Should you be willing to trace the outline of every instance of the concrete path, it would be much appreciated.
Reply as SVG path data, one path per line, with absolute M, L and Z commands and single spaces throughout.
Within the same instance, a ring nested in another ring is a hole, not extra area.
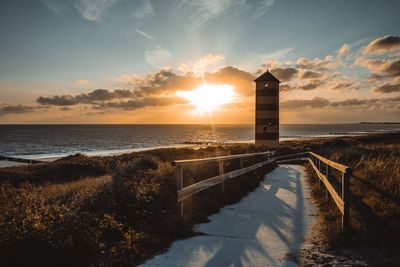
M 178 266 L 201 266 L 214 267 L 237 266 L 297 266 L 293 259 L 301 248 L 315 221 L 316 208 L 310 200 L 310 192 L 309 187 L 305 180 L 306 174 L 303 166 L 295 165 L 281 165 L 273 171 L 265 176 L 259 187 L 239 202 L 221 209 L 219 213 L 210 217 L 210 222 L 198 225 L 197 230 L 205 234 L 187 239 L 174 242 L 170 249 L 165 253 L 147 261 L 141 266 L 157 266 L 161 267 Z

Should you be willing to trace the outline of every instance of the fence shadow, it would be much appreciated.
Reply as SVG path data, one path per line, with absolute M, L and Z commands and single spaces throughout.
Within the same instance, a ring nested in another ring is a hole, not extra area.
M 297 168 L 288 165 L 283 165 L 268 174 L 257 189 L 238 203 L 225 207 L 217 214 L 210 217 L 211 223 L 198 225 L 198 229 L 203 235 L 174 243 L 173 247 L 165 254 L 155 258 L 153 263 L 158 263 L 149 266 L 160 264 L 164 266 L 183 266 L 187 265 L 212 267 L 219 266 L 266 266 L 270 265 L 289 266 L 295 266 L 294 258 L 289 255 L 296 255 L 303 243 L 306 228 L 305 215 L 308 210 L 304 202 L 305 197 L 301 171 Z M 163 260 L 170 259 L 170 265 Z

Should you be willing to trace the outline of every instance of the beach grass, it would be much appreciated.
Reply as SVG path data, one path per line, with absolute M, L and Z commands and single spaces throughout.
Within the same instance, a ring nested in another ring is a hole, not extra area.
M 371 266 L 398 266 L 400 259 L 400 133 L 367 136 L 363 137 L 339 138 L 327 141 L 323 140 L 309 141 L 307 146 L 322 155 L 334 161 L 342 163 L 351 167 L 352 171 L 350 188 L 351 192 L 350 201 L 350 230 L 341 232 L 341 214 L 330 197 L 326 201 L 325 188 L 318 186 L 318 177 L 309 165 L 308 172 L 314 196 L 317 200 L 322 220 L 322 237 L 326 246 L 337 251 L 344 251 L 348 250 L 366 259 Z M 337 174 L 332 181 L 340 189 L 341 181 Z M 287 144 L 291 146 L 296 144 Z
M 172 241 L 197 234 L 191 231 L 193 224 L 207 220 L 208 215 L 219 210 L 225 204 L 235 202 L 257 186 L 262 173 L 267 172 L 266 167 L 256 175 L 252 173 L 228 182 L 226 186 L 227 196 L 222 198 L 220 186 L 216 186 L 185 201 L 186 216 L 182 221 L 179 216 L 180 210 L 177 203 L 174 169 L 169 162 L 174 159 L 197 158 L 252 152 L 257 151 L 254 146 L 241 145 L 237 146 L 215 146 L 196 149 L 188 148 L 162 149 L 109 157 L 89 157 L 82 155 L 76 155 L 61 159 L 51 163 L 5 168 L 0 168 L 0 247 L 1 263 L 5 266 L 133 266 L 166 249 Z M 195 167 L 186 171 L 186 183 L 191 183 L 218 174 L 218 167 L 211 164 Z M 226 164 L 226 170 L 239 168 L 239 162 L 233 161 Z

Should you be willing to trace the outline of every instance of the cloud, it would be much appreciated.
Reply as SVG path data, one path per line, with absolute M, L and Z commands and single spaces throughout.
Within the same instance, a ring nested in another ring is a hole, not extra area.
M 292 86 L 293 85 L 287 84 L 281 84 L 279 88 L 280 90 L 280 92 L 286 92 L 297 89 Z
M 315 58 L 314 60 L 310 60 L 303 57 L 299 58 L 297 61 L 297 66 L 298 68 L 307 69 L 311 69 L 323 71 L 324 70 L 334 69 L 338 67 L 338 62 L 335 62 L 334 57 L 330 55 L 328 55 L 323 59 Z
M 142 5 L 137 8 L 133 13 L 132 16 L 135 18 L 139 19 L 148 18 L 154 16 L 155 16 L 154 8 L 150 0 L 142 0 Z
M 80 79 L 82 80 L 77 80 L 76 83 L 80 85 L 90 85 L 90 82 L 88 80 Z
M 73 96 L 71 95 L 67 95 L 47 97 L 42 97 L 37 98 L 36 102 L 41 105 L 65 106 L 70 106 L 80 104 L 91 104 L 100 101 L 112 100 L 116 99 L 127 98 L 131 97 L 136 96 L 135 92 L 128 90 L 124 90 L 118 89 L 120 90 L 111 91 L 104 89 L 97 89 L 87 94 L 81 94 Z
M 293 54 L 294 48 L 283 48 L 272 52 L 272 53 L 269 54 L 264 58 L 269 59 L 281 59 Z
M 214 84 L 227 84 L 231 85 L 235 88 L 235 92 L 243 96 L 252 96 L 254 93 L 254 87 L 253 82 L 255 78 L 251 73 L 247 72 L 231 66 L 227 66 L 219 69 L 215 72 L 211 73 L 207 73 L 203 76 L 207 83 Z
M 118 0 L 79 0 L 79 1 L 73 4 L 74 8 L 82 15 L 82 17 L 89 21 L 98 21 L 103 13 L 110 7 L 115 4 Z
M 101 103 L 93 107 L 96 109 L 110 109 L 108 108 L 127 110 L 134 110 L 148 107 L 169 106 L 179 104 L 186 104 L 189 102 L 183 98 L 170 96 L 168 97 L 152 97 L 142 98 L 134 100 L 123 101 L 117 102 L 107 102 Z
M 367 59 L 363 57 L 360 57 L 356 59 L 355 64 L 366 68 L 371 71 L 371 72 L 379 75 L 380 74 L 384 74 L 385 76 L 392 77 L 396 77 L 400 76 L 400 59 Z
M 2 105 L 4 106 L 0 106 L 0 116 L 3 116 L 11 114 L 16 114 L 27 113 L 35 111 L 35 107 L 22 105 Z
M 174 92 L 174 91 L 179 90 L 189 90 L 195 88 L 203 82 L 203 79 L 190 73 L 183 74 L 177 74 L 173 69 L 169 68 L 164 68 L 159 70 L 155 73 L 151 73 L 144 76 L 132 76 L 126 75 L 118 77 L 114 79 L 117 84 L 122 87 L 130 90 L 134 90 L 135 94 L 139 96 L 148 95 L 156 95 Z
M 265 14 L 271 9 L 274 4 L 274 0 L 263 0 L 260 5 L 256 7 L 257 9 L 257 11 L 254 16 L 253 19 L 255 19 L 259 17 L 264 15 Z
M 310 82 L 299 86 L 297 86 L 297 89 L 308 91 L 309 90 L 313 90 L 318 88 L 326 83 L 325 81 L 321 80 L 311 80 Z
M 277 67 L 279 68 L 274 68 L 269 71 L 274 75 L 281 81 L 289 81 L 296 77 L 297 73 L 298 75 L 298 70 L 295 68 L 290 67 L 284 68 L 283 68 Z M 263 70 L 262 72 L 264 72 Z M 259 71 L 258 73 L 260 73 Z
M 65 107 L 58 108 L 62 111 L 70 111 L 74 110 L 74 109 L 67 106 L 63 106 Z
M 280 104 L 282 108 L 288 110 L 297 110 L 309 108 L 318 109 L 343 109 L 344 107 L 353 108 L 365 108 L 382 109 L 382 107 L 390 108 L 394 109 L 400 102 L 400 97 L 384 98 L 369 98 L 365 99 L 353 98 L 335 101 L 322 97 L 315 97 L 312 99 L 296 99 L 284 101 Z
M 55 0 L 39 0 L 39 2 L 40 2 L 49 9 L 53 12 L 59 14 L 61 14 L 62 13 L 63 5 L 64 7 L 63 2 Z
M 364 54 L 381 54 L 391 52 L 395 52 L 400 51 L 400 37 L 391 35 L 388 35 L 383 37 L 375 39 L 376 40 L 371 41 L 363 51 Z
M 324 76 L 323 75 L 323 74 L 319 72 L 311 71 L 307 70 L 309 71 L 306 71 L 302 72 L 299 78 L 300 79 L 318 79 Z
M 329 88 L 332 90 L 357 90 L 359 89 L 359 85 L 352 82 L 339 82 L 335 84 L 335 83 Z
M 155 38 L 150 35 L 149 34 L 138 29 L 135 29 L 135 31 L 146 38 L 150 40 L 155 40 Z
M 308 100 L 302 99 L 298 99 L 288 100 L 281 103 L 280 106 L 284 109 L 294 109 L 307 108 L 305 107 L 312 108 L 322 108 L 327 106 L 331 103 L 328 99 L 321 97 L 315 97 L 315 98 Z
M 373 92 L 381 93 L 385 93 L 400 92 L 400 83 L 396 83 L 394 84 L 390 83 L 386 83 L 374 89 Z
M 102 89 L 97 89 L 91 92 L 74 95 L 41 96 L 35 101 L 39 104 L 45 106 L 51 106 L 68 107 L 76 105 L 88 105 L 95 109 L 104 109 L 111 108 L 116 109 L 131 110 L 143 108 L 150 106 L 164 106 L 180 104 L 184 104 L 188 102 L 176 97 L 176 91 L 192 90 L 205 82 L 211 84 L 228 84 L 234 87 L 235 92 L 242 97 L 248 97 L 254 95 L 254 88 L 253 81 L 255 77 L 251 73 L 229 66 L 219 69 L 213 72 L 206 72 L 201 75 L 195 75 L 192 73 L 180 73 L 170 68 L 161 69 L 155 73 L 151 73 L 144 76 L 130 76 L 126 75 L 115 78 L 114 82 L 125 89 L 112 90 Z
M 350 45 L 346 44 L 345 44 L 339 49 L 338 54 L 339 57 L 343 57 L 349 54 L 350 50 Z
M 158 68 L 162 67 L 166 65 L 171 61 L 172 57 L 172 55 L 168 49 L 158 46 L 153 50 L 147 51 L 145 53 L 145 58 L 148 63 L 153 66 Z
M 225 58 L 224 55 L 220 54 L 208 54 L 195 61 L 191 61 L 182 64 L 177 68 L 183 72 L 190 72 L 196 74 L 200 74 L 204 73 L 207 69 L 209 67 L 219 63 L 223 62 Z
M 223 14 L 228 14 L 236 11 L 241 10 L 246 6 L 246 0 L 182 0 L 176 8 L 190 13 L 188 20 L 186 24 L 186 31 L 190 32 L 194 31 L 202 27 L 209 21 Z
M 148 95 L 173 94 L 177 91 L 191 90 L 206 82 L 210 84 L 229 84 L 235 87 L 235 91 L 239 94 L 246 96 L 252 95 L 254 89 L 252 84 L 255 77 L 250 73 L 231 66 L 227 66 L 218 69 L 212 72 L 207 72 L 196 75 L 192 72 L 182 73 L 178 73 L 171 68 L 161 69 L 155 73 L 151 73 L 145 76 L 132 76 L 126 75 L 115 78 L 115 80 L 118 84 L 118 86 L 132 90 L 139 96 Z

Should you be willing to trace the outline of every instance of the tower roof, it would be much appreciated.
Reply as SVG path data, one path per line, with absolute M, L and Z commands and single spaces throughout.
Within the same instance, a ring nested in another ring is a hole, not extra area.
M 275 81 L 279 83 L 281 82 L 273 75 L 267 70 L 266 72 L 254 80 L 255 82 L 268 81 Z

